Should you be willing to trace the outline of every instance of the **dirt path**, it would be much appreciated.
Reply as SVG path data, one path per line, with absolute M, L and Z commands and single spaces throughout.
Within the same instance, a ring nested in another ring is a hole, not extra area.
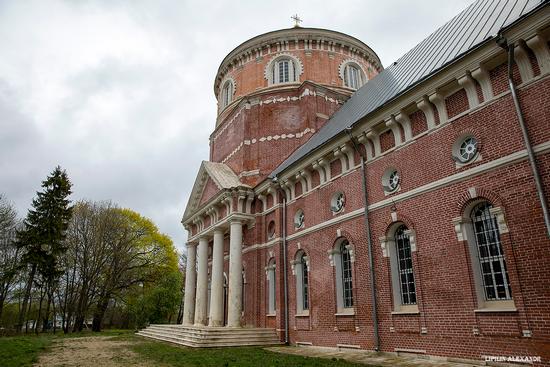
M 55 341 L 49 351 L 41 355 L 38 362 L 33 366 L 38 367 L 51 367 L 56 366 L 77 367 L 113 367 L 126 366 L 151 367 L 155 364 L 140 359 L 139 355 L 127 348 L 134 342 L 127 340 L 122 340 L 111 337 L 83 337 L 81 338 L 69 338 Z

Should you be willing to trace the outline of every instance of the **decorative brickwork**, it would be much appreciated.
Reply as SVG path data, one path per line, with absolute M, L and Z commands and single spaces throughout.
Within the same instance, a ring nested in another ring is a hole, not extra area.
M 502 50 L 493 42 L 476 53 L 455 62 L 371 115 L 358 120 L 350 133 L 357 138 L 362 152 L 367 152 L 366 179 L 381 351 L 388 352 L 406 350 L 434 356 L 479 360 L 482 355 L 542 356 L 544 366 L 550 364 L 549 287 L 550 245 L 516 113 L 508 85 L 506 64 L 502 64 Z M 217 81 L 231 75 L 237 82 L 236 102 L 221 113 L 211 138 L 211 161 L 226 164 L 240 181 L 234 188 L 218 190 L 209 179 L 203 184 L 199 209 L 183 218 L 191 229 L 190 243 L 217 227 L 229 232 L 227 221 L 238 215 L 243 221 L 242 259 L 244 270 L 242 325 L 277 329 L 282 340 L 285 329 L 283 235 L 287 246 L 289 341 L 332 347 L 342 344 L 374 349 L 369 253 L 364 218 L 364 197 L 359 156 L 346 134 L 337 135 L 275 177 L 269 176 L 289 155 L 322 130 L 349 95 L 341 86 L 338 66 L 358 54 L 339 44 L 301 38 L 302 32 L 297 40 L 254 45 L 253 39 L 242 44 L 253 50 L 234 65 L 224 60 Z M 489 308 L 478 298 L 474 268 L 480 264 L 470 250 L 470 212 L 474 203 L 487 201 L 498 229 L 513 296 L 506 309 Z M 546 193 L 550 195 L 550 74 L 540 67 L 534 53 L 527 48 L 528 63 L 533 72 L 530 80 L 522 80 L 517 66 L 513 69 L 520 101 Z M 397 223 L 407 226 L 416 294 L 416 304 L 398 307 L 389 252 Z M 292 53 L 304 63 L 299 83 L 268 86 L 263 71 L 268 61 L 278 53 Z M 338 250 L 334 247 L 345 238 L 350 244 L 352 293 L 353 307 L 339 308 Z M 300 250 L 308 255 L 308 310 L 301 310 L 297 304 L 297 284 L 293 261 Z M 453 146 L 465 133 L 476 138 L 481 156 L 461 166 L 453 157 Z M 275 313 L 269 314 L 266 266 L 272 258 L 275 265 Z M 399 190 L 386 193 L 381 179 L 391 167 L 400 173 Z M 366 44 L 359 60 L 371 80 L 379 69 Z M 345 206 L 336 212 L 330 208 L 335 194 L 341 192 L 345 197 Z M 532 29 L 525 23 L 520 34 L 527 40 L 541 28 L 542 20 Z M 295 213 L 303 209 L 306 224 L 298 229 L 294 224 Z M 224 272 L 229 273 L 229 239 L 226 235 Z M 216 203 L 209 199 L 223 193 Z M 396 143 L 395 134 L 402 136 Z

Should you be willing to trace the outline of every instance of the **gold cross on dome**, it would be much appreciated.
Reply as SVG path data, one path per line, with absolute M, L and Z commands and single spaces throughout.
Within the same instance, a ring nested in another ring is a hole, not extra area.
M 302 21 L 297 14 L 294 15 L 290 18 L 295 21 L 295 23 L 294 27 L 300 27 L 299 23 L 303 22 Z

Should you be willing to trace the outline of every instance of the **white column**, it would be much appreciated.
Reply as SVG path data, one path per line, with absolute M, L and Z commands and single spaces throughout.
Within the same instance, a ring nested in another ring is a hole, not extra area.
M 209 326 L 223 326 L 224 311 L 223 304 L 223 276 L 224 254 L 223 242 L 224 236 L 221 230 L 218 229 L 214 231 L 213 241 L 212 262 L 211 289 L 210 308 Z
M 241 326 L 240 322 L 242 310 L 242 257 L 242 222 L 235 220 L 230 223 L 230 252 L 229 275 L 228 309 L 228 327 L 239 327 Z
M 193 325 L 194 321 L 195 299 L 196 273 L 196 244 L 188 243 L 187 246 L 187 253 L 186 274 L 185 287 L 184 310 L 183 325 Z
M 196 296 L 195 311 L 194 326 L 202 326 L 206 325 L 207 317 L 208 287 L 208 239 L 205 237 L 201 237 L 198 244 L 197 255 L 198 259 L 197 264 L 198 268 L 197 273 L 197 279 Z

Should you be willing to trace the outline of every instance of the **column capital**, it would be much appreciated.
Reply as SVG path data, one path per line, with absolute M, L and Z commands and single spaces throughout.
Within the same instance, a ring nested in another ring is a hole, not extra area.
M 243 224 L 243 220 L 239 218 L 231 218 L 229 222 L 230 222 L 230 225 L 237 224 L 241 224 L 241 225 Z
M 224 234 L 225 230 L 224 232 L 223 228 L 219 227 L 217 227 L 213 229 L 213 233 L 214 235 L 218 233 L 220 234 Z

